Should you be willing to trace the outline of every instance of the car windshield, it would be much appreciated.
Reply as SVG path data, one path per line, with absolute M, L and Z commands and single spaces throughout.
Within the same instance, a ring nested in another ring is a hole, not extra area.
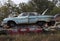
M 28 13 L 21 13 L 21 15 L 20 13 L 18 17 L 23 16 L 28 16 Z

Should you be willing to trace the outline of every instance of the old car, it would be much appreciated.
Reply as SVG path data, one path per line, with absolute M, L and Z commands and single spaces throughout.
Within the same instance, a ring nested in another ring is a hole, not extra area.
M 48 25 L 54 25 L 55 21 L 53 20 L 54 16 L 48 15 L 39 15 L 38 13 L 34 12 L 24 12 L 20 14 L 16 17 L 12 17 L 3 19 L 2 25 L 3 23 L 3 25 L 6 24 L 9 26 L 14 26 L 18 24 L 33 24 L 34 23 L 38 25 L 42 26 L 46 23 L 48 23 Z

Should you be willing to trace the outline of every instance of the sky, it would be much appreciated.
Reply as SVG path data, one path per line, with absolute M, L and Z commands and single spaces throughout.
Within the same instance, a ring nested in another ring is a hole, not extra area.
M 13 1 L 17 4 L 21 3 L 22 2 L 28 2 L 28 0 L 11 0 Z
M 17 4 L 24 2 L 28 2 L 28 0 L 11 0 L 13 1 Z M 7 2 L 7 0 L 0 0 L 2 4 L 5 2 Z
M 28 2 L 30 0 L 11 0 L 13 1 L 17 4 L 24 2 Z M 5 2 L 7 2 L 7 0 L 0 0 L 2 4 Z M 53 0 L 49 0 L 51 1 Z

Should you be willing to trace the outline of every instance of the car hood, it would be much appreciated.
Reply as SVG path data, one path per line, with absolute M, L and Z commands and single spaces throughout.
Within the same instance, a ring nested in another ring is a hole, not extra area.
M 2 20 L 10 20 L 17 19 L 17 17 L 12 17 L 14 18 L 5 18 Z

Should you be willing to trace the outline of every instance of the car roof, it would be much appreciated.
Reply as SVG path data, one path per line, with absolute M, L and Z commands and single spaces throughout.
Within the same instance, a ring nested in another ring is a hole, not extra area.
M 28 14 L 32 13 L 36 15 L 39 13 L 35 12 L 21 12 L 23 13 L 27 13 Z

